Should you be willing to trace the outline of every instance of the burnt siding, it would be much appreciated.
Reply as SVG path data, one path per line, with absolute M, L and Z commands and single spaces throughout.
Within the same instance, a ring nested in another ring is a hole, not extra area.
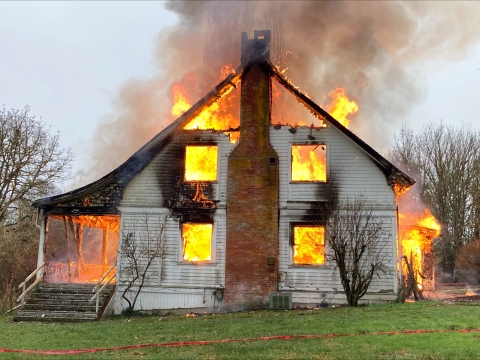
M 328 201 L 335 197 L 341 200 L 361 195 L 364 200 L 384 222 L 391 235 L 384 249 L 385 256 L 392 272 L 374 279 L 364 300 L 381 301 L 391 300 L 396 291 L 396 275 L 395 271 L 396 251 L 395 201 L 393 191 L 388 185 L 385 175 L 361 149 L 336 128 L 330 127 L 319 130 L 301 127 L 293 134 L 289 131 L 290 127 L 286 125 L 277 130 L 272 126 L 270 132 L 270 140 L 279 157 L 280 198 L 279 243 L 279 291 L 293 291 L 293 301 L 301 303 L 317 303 L 323 300 L 328 301 L 341 302 L 345 301 L 341 283 L 334 265 L 328 263 L 323 266 L 294 266 L 291 242 L 291 223 L 296 222 L 320 222 L 319 218 L 314 215 L 315 201 Z M 317 144 L 324 142 L 327 146 L 327 171 L 328 183 L 291 183 L 291 145 L 296 144 Z M 308 136 L 314 136 L 313 142 Z
M 133 179 L 126 188 L 120 209 L 122 216 L 122 225 L 124 232 L 130 228 L 132 222 L 136 222 L 144 216 L 142 211 L 165 214 L 165 235 L 167 255 L 162 261 L 157 261 L 151 269 L 151 279 L 140 295 L 139 301 L 143 309 L 200 308 L 213 306 L 214 302 L 213 290 L 224 288 L 225 278 L 226 187 L 228 156 L 236 144 L 230 144 L 229 137 L 222 133 L 211 131 L 189 131 L 178 133 L 152 160 L 149 165 Z M 214 144 L 218 146 L 218 164 L 217 181 L 208 185 L 208 193 L 215 200 L 216 208 L 205 213 L 204 209 L 186 208 L 172 208 L 173 203 L 182 187 L 184 155 L 185 144 Z M 182 252 L 181 228 L 182 220 L 206 218 L 214 223 L 214 235 L 212 240 L 213 258 L 211 262 L 199 263 L 182 262 Z M 120 312 L 125 305 L 119 296 L 120 289 L 116 293 L 115 312 Z
M 275 129 L 272 125 L 270 133 L 270 140 L 279 157 L 280 199 L 280 208 L 296 208 L 296 202 L 326 201 L 331 197 L 331 193 L 335 192 L 340 196 L 340 200 L 362 194 L 367 204 L 382 208 L 393 208 L 395 202 L 393 190 L 389 187 L 384 173 L 379 169 L 368 155 L 336 128 L 330 127 L 319 130 L 302 127 L 297 128 L 296 134 L 289 132 L 290 126 L 283 126 L 279 129 Z M 327 169 L 328 183 L 291 183 L 291 145 L 296 144 L 317 144 L 324 142 L 327 146 Z M 309 135 L 313 136 L 315 140 L 310 140 Z

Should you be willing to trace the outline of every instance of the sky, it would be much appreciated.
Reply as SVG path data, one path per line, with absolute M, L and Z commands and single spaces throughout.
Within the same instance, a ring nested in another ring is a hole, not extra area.
M 0 1 L 0 103 L 8 109 L 13 108 L 17 109 L 29 105 L 31 114 L 41 117 L 56 132 L 60 132 L 62 145 L 72 149 L 76 159 L 73 165 L 74 173 L 86 167 L 89 161 L 89 151 L 95 130 L 102 121 L 115 111 L 114 104 L 122 87 L 131 80 L 147 80 L 160 75 L 164 70 L 159 65 L 156 45 L 160 36 L 180 21 L 177 14 L 167 10 L 164 2 L 149 1 L 83 2 Z M 399 104 L 409 108 L 402 120 L 405 125 L 419 132 L 426 123 L 442 121 L 447 124 L 457 125 L 463 122 L 474 129 L 480 130 L 480 38 L 465 51 L 462 57 L 432 57 L 426 65 L 413 70 L 420 98 L 412 104 Z M 387 137 L 392 139 L 397 125 Z M 386 149 L 377 149 L 384 154 Z M 476 26 L 480 27 L 480 18 Z

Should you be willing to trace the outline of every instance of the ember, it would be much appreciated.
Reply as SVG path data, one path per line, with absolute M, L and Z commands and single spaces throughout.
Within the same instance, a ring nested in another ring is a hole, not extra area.
M 216 181 L 217 177 L 217 162 L 218 146 L 186 146 L 185 165 L 185 181 Z
M 326 145 L 292 145 L 292 181 L 315 181 L 326 182 L 327 177 L 326 172 Z
M 213 228 L 213 224 L 188 223 L 184 223 L 182 227 L 183 247 L 183 260 L 195 262 L 206 261 L 211 261 L 211 245 Z
M 293 231 L 294 247 L 293 245 L 294 254 L 293 258 L 294 264 L 303 265 L 319 265 L 325 263 L 325 242 L 324 240 L 325 230 L 323 226 L 294 226 Z

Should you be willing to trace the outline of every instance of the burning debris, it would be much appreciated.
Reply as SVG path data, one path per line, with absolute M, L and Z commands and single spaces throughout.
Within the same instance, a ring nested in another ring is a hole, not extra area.
M 398 215 L 399 231 L 399 238 L 402 254 L 402 270 L 407 297 L 413 294 L 416 299 L 422 298 L 421 291 L 425 289 L 427 284 L 429 289 L 433 289 L 434 274 L 433 251 L 433 241 L 440 235 L 441 227 L 437 220 L 425 206 L 422 210 L 422 204 L 404 188 L 400 188 L 400 193 L 397 193 L 397 201 L 402 204 Z M 404 206 L 413 210 L 411 212 L 401 211 Z

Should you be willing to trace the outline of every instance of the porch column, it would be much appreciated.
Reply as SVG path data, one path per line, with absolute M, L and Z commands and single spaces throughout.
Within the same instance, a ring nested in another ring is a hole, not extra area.
M 41 222 L 39 228 L 40 226 L 40 232 L 39 247 L 37 261 L 37 269 L 44 261 L 45 257 L 44 250 L 45 245 L 46 225 L 46 217 L 43 213 L 43 211 L 41 211 L 39 215 Z M 40 276 L 42 276 L 44 272 L 44 267 L 43 269 L 38 272 L 37 272 L 36 276 L 37 280 Z
M 107 265 L 107 257 L 108 251 L 107 253 L 108 243 L 108 228 L 104 228 L 103 230 L 103 234 L 102 253 L 102 265 L 105 266 Z

